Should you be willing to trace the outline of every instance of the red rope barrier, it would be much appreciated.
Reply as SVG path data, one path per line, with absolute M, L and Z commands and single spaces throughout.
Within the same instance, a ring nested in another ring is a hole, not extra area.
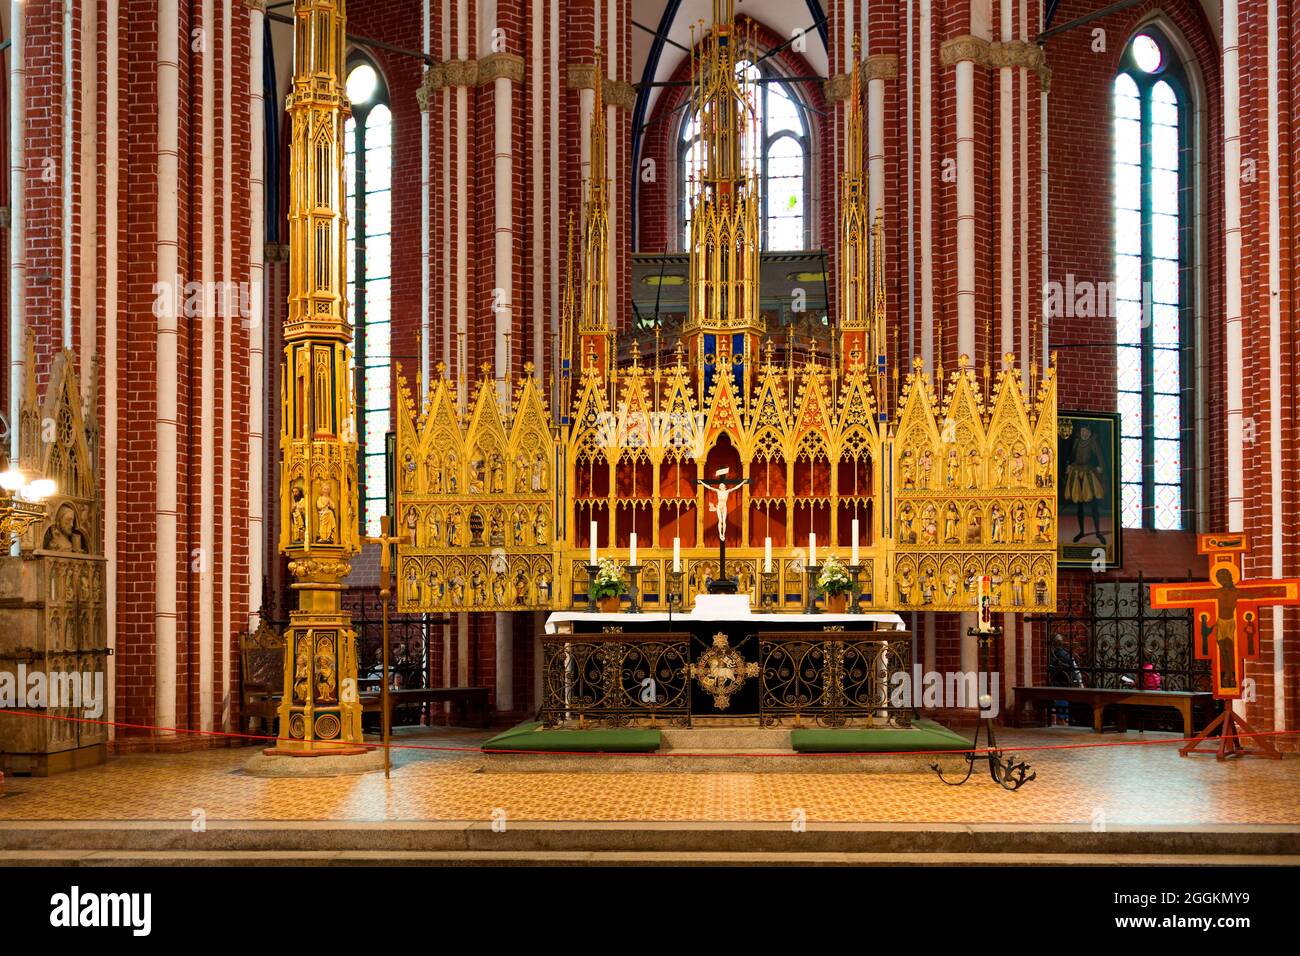
M 622 752 L 548 751 L 474 747 L 460 747 L 390 742 L 389 749 L 476 754 L 517 754 L 541 756 L 569 756 L 590 757 L 615 755 L 629 757 L 718 757 L 813 758 L 964 755 L 968 754 L 985 755 L 991 752 L 1028 752 L 1184 744 L 1199 739 L 1194 737 L 1172 739 L 1013 746 L 993 748 L 937 750 L 781 754 L 733 752 Z M 284 742 L 303 743 L 299 739 L 221 731 L 210 731 L 36 713 L 29 711 L 0 708 L 0 715 L 34 717 L 39 719 L 56 720 L 133 730 L 159 731 L 198 736 L 253 740 L 273 743 Z M 1252 735 L 1224 735 L 1229 739 L 1300 736 L 1300 730 L 1260 732 Z M 345 746 L 383 749 L 383 743 L 361 742 Z

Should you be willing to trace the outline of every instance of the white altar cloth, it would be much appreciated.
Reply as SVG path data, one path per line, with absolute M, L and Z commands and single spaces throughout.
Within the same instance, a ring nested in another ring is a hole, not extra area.
M 858 625 L 873 623 L 880 629 L 904 630 L 904 620 L 894 612 L 865 612 L 858 614 L 753 613 L 738 614 L 731 610 L 714 609 L 706 606 L 682 612 L 608 613 L 577 611 L 553 612 L 546 621 L 545 629 L 548 634 L 562 633 L 560 625 L 582 622 L 611 624 L 630 623 L 666 623 L 688 625 L 693 622 L 710 621 L 743 621 L 778 627 L 784 624 Z

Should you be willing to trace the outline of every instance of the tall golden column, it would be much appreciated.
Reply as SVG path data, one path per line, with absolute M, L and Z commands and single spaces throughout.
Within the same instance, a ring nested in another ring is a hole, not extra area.
M 292 121 L 289 227 L 290 243 L 289 315 L 285 328 L 285 362 L 282 370 L 281 495 L 280 549 L 287 555 L 297 601 L 286 637 L 285 689 L 280 711 L 280 740 L 273 752 L 308 755 L 362 752 L 354 630 L 340 600 L 351 557 L 360 550 L 357 504 L 357 452 L 350 329 L 345 302 L 346 225 L 343 209 L 344 122 L 351 113 L 343 88 L 345 36 L 344 0 L 294 0 L 295 70 L 286 108 Z

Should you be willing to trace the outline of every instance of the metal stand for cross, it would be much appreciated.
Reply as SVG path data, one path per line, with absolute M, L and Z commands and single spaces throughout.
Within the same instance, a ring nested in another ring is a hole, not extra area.
M 1029 773 L 1029 765 L 1024 762 L 1016 762 L 1013 757 L 1005 757 L 997 747 L 993 718 L 982 717 L 977 720 L 971 751 L 966 754 L 967 768 L 964 776 L 958 780 L 948 780 L 937 762 L 930 766 L 945 784 L 959 787 L 972 777 L 976 762 L 983 756 L 987 756 L 990 777 L 1006 790 L 1017 791 L 1023 784 L 1036 778 L 1036 773 Z M 989 629 L 969 628 L 967 634 L 978 638 L 985 673 L 990 673 L 992 652 L 1001 628 L 994 626 Z M 987 735 L 987 753 L 983 755 L 978 754 L 981 726 Z M 988 695 L 982 695 L 978 702 L 981 711 L 987 711 L 992 702 Z
M 389 685 L 390 649 L 388 611 L 388 601 L 391 595 L 392 549 L 399 541 L 398 537 L 389 535 L 390 517 L 385 515 L 381 517 L 381 536 L 363 539 L 369 543 L 381 544 L 380 581 L 381 612 L 382 616 L 381 728 L 385 778 L 391 776 L 390 747 L 391 722 Z

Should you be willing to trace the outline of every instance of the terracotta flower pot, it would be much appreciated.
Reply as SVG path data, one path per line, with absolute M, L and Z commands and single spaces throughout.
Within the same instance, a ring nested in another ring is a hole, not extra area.
M 619 613 L 621 605 L 621 597 L 617 595 L 606 597 L 598 599 L 598 605 L 602 613 Z
M 848 593 L 838 593 L 840 594 L 828 595 L 826 599 L 827 610 L 831 613 L 841 614 L 846 612 L 848 604 Z

